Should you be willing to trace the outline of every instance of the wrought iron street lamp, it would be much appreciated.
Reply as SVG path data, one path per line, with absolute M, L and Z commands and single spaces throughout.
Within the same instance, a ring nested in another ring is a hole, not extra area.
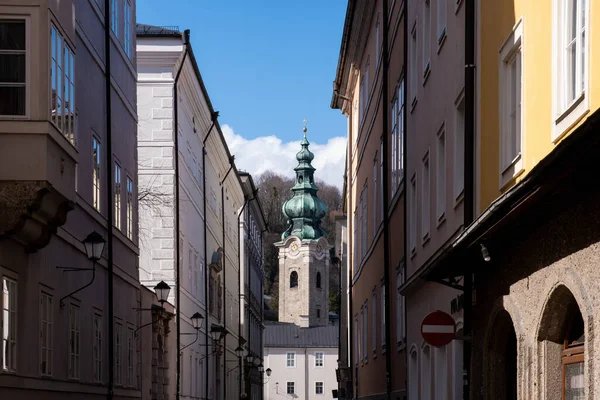
M 86 253 L 88 259 L 94 262 L 98 261 L 101 257 L 106 243 L 106 240 L 97 232 L 93 230 L 83 241 Z
M 244 352 L 244 350 L 242 346 L 238 346 L 235 350 L 236 356 L 238 357 L 242 357 Z
M 192 325 L 195 330 L 197 331 L 201 328 L 204 318 L 199 312 L 197 312 L 191 316 Z
M 266 372 L 265 370 L 267 377 L 270 377 L 272 372 L 273 371 L 269 368 L 267 368 Z
M 154 288 L 157 299 L 161 304 L 161 306 L 166 302 L 171 289 L 169 285 L 163 281 L 160 281 Z

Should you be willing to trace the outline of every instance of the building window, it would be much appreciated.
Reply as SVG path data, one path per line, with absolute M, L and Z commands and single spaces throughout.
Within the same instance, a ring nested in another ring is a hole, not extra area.
M 381 319 L 382 323 L 381 338 L 381 347 L 383 352 L 387 351 L 386 350 L 386 321 L 385 317 L 386 309 L 385 301 L 386 301 L 385 289 L 385 285 L 383 283 L 381 286 Z M 375 335 L 375 331 L 374 329 L 374 333 Z
M 51 107 L 52 121 L 59 131 L 74 145 L 75 143 L 75 80 L 74 69 L 75 65 L 74 54 L 63 37 L 54 25 L 51 27 L 51 50 L 52 54 L 51 71 Z
M 320 319 L 321 317 L 321 309 L 319 308 L 318 307 L 316 311 L 317 319 Z
M 384 184 L 388 183 L 383 181 L 383 165 L 384 157 L 387 157 L 387 154 L 384 154 L 383 149 L 383 137 L 380 142 L 380 148 L 379 152 L 380 156 L 379 165 L 379 174 L 381 178 L 379 188 L 379 203 L 380 214 L 379 212 L 380 217 L 379 221 L 382 222 L 384 217 L 384 202 L 385 200 L 383 194 Z
M 93 207 L 98 211 L 100 211 L 100 206 L 101 202 L 100 198 L 101 190 L 101 180 L 100 182 L 101 174 L 101 149 L 99 141 L 93 136 Z
M 134 229 L 133 206 L 134 201 L 133 194 L 133 181 L 127 176 L 127 218 L 126 216 L 127 224 L 127 237 L 131 240 L 133 240 Z
M 430 221 L 430 210 L 431 206 L 430 193 L 430 174 L 429 153 L 428 151 L 423 159 L 422 170 L 421 200 L 422 206 L 421 234 L 422 234 L 423 243 L 425 243 L 429 237 Z
M 378 185 L 378 153 L 376 153 L 373 164 L 373 208 L 372 212 L 373 232 L 373 238 L 376 234 L 378 229 L 378 214 L 377 209 L 378 201 L 377 203 Z
M 416 346 L 412 346 L 409 356 L 408 377 L 408 388 L 409 400 L 419 400 L 419 373 L 418 356 L 418 352 Z
M 403 165 L 404 151 L 404 122 L 405 112 L 404 93 L 405 87 L 404 78 L 402 78 L 398 87 L 396 96 L 392 106 L 392 158 L 391 164 L 392 166 L 392 197 L 400 187 L 404 177 Z
M 418 66 L 417 43 L 417 22 L 415 21 L 414 25 L 411 31 L 410 52 L 410 87 L 411 105 L 413 108 L 416 103 L 417 95 L 417 86 Z
M 353 274 L 356 274 L 358 265 L 358 262 L 360 258 L 358 244 L 358 208 L 355 208 L 353 215 L 353 221 L 352 252 L 353 270 Z
M 118 4 L 119 0 L 112 0 L 111 11 L 111 28 L 115 35 L 116 36 L 118 37 L 118 33 L 119 15 L 118 16 L 119 9 Z
M 69 378 L 74 379 L 79 379 L 80 375 L 80 329 L 80 308 L 74 304 L 70 304 L 69 311 L 69 347 L 70 351 L 69 366 Z
M 123 339 L 123 325 L 120 323 L 116 323 L 115 326 L 116 330 L 115 335 L 115 342 L 116 346 L 115 353 L 115 383 L 119 385 L 123 384 L 122 377 L 122 361 Z
M 290 288 L 297 288 L 298 286 L 298 274 L 296 271 L 292 271 L 290 275 Z
M 361 344 L 362 350 L 361 352 L 363 356 L 362 361 L 364 362 L 368 360 L 368 306 L 366 300 L 362 310 L 361 316 L 362 320 L 361 340 Z
M 319 272 L 317 272 L 316 277 L 316 288 L 320 289 L 322 288 L 321 281 L 321 273 Z
M 578 307 L 572 314 L 571 320 L 563 342 L 562 361 L 562 390 L 564 394 L 564 400 L 577 400 L 585 398 L 584 369 L 584 359 L 585 339 L 584 322 Z
M 287 394 L 295 394 L 295 382 L 287 382 Z
M 11 19 L 0 19 L 0 53 L 3 59 L 2 66 L 2 73 L 0 76 L 0 116 L 26 116 L 26 88 L 27 82 L 26 75 L 27 71 L 26 36 L 26 24 L 25 20 Z
M 431 359 L 431 349 L 429 345 L 425 344 L 422 348 L 421 355 L 421 374 L 420 379 L 421 385 L 421 389 L 420 391 L 421 395 L 420 400 L 431 400 L 431 370 L 432 366 Z
M 324 392 L 323 382 L 315 382 L 315 394 L 322 395 Z
M 587 9 L 589 2 L 584 0 L 555 0 L 555 25 L 554 30 L 557 34 L 555 44 L 555 87 L 557 124 L 566 119 L 570 126 L 585 109 L 576 110 L 573 109 L 583 98 L 587 85 L 587 74 L 588 44 L 586 39 Z M 566 118 L 564 114 L 573 112 L 577 114 L 570 118 Z
M 447 4 L 446 4 L 448 0 L 437 0 L 437 28 L 438 34 L 437 41 L 438 45 L 441 45 L 446 35 L 446 24 Z
M 522 22 L 520 21 L 517 26 L 503 46 L 500 52 L 501 61 L 500 68 L 500 108 L 501 112 L 500 125 L 500 133 L 501 183 L 504 184 L 514 177 L 522 169 L 521 150 L 521 132 L 522 122 L 521 101 L 522 87 L 521 64 L 521 52 Z
M 401 267 L 397 270 L 396 285 L 396 335 L 398 348 L 401 348 L 404 343 L 405 335 L 405 301 L 404 297 L 400 292 L 400 288 L 404 282 L 404 274 Z
M 455 339 L 452 343 L 452 392 L 454 395 L 454 399 L 463 399 L 463 341 Z M 457 321 L 456 328 L 456 337 L 462 336 L 462 323 Z
M 115 227 L 120 230 L 121 228 L 121 167 L 115 163 L 114 178 L 115 185 L 114 190 L 114 219 Z
M 286 353 L 286 367 L 289 368 L 295 368 L 296 366 L 296 353 L 294 352 L 290 352 Z
M 52 296 L 42 291 L 40 294 L 40 350 L 40 373 L 44 376 L 52 376 L 52 352 L 53 314 L 53 305 Z
M 464 155 L 464 133 L 465 111 L 465 107 L 464 96 L 460 96 L 455 112 L 455 138 L 454 161 L 454 169 L 455 173 L 454 180 L 454 199 L 457 201 L 462 194 L 464 189 L 464 162 L 465 164 Z
M 446 161 L 446 145 L 445 126 L 442 126 L 437 136 L 436 184 L 436 212 L 437 222 L 439 223 L 444 219 L 446 208 L 446 174 L 447 170 Z
M 447 349 L 446 345 L 441 347 L 436 347 L 435 350 L 435 400 L 446 400 L 448 397 L 448 379 L 447 356 Z
M 94 314 L 93 319 L 93 330 L 94 334 L 93 351 L 93 376 L 94 382 L 102 382 L 102 370 L 103 364 L 102 360 L 103 352 L 103 337 L 102 332 L 103 328 L 101 315 L 97 314 Z
M 377 297 L 376 293 L 373 293 L 372 300 L 372 311 L 373 309 L 372 316 L 372 346 L 373 354 L 376 355 L 377 351 Z M 384 315 L 382 314 L 381 318 L 383 323 L 384 319 Z M 384 329 L 382 329 L 383 333 Z M 383 346 L 384 342 L 382 342 Z
M 358 339 L 359 331 L 358 316 L 358 312 L 355 316 L 354 321 L 353 337 L 354 347 L 354 352 L 353 356 L 355 363 L 355 365 L 358 365 L 358 360 L 360 359 L 359 348 L 359 343 Z
M 3 371 L 8 371 L 12 372 L 16 371 L 17 341 L 17 282 L 7 277 L 2 277 L 2 315 L 0 315 L 0 320 L 2 328 L 2 346 L 0 356 L 1 363 Z
M 125 52 L 130 59 L 131 55 L 131 6 L 128 0 L 124 0 L 124 16 L 123 14 L 124 22 L 124 46 Z
M 361 204 L 362 208 L 361 213 L 361 253 L 362 257 L 365 257 L 367 253 L 367 245 L 368 223 L 368 186 L 366 183 L 362 191 L 361 200 Z
M 315 367 L 323 367 L 324 365 L 324 353 L 322 352 L 316 352 L 315 355 Z
M 430 0 L 423 0 L 423 76 L 425 79 L 430 69 L 430 43 L 431 19 Z
M 134 329 L 131 327 L 127 327 L 127 369 L 126 384 L 130 387 L 135 387 L 134 378 L 135 349 L 135 344 Z
M 367 113 L 367 107 L 369 99 L 370 90 L 369 83 L 370 85 L 369 77 L 370 61 L 367 56 L 367 60 L 365 64 L 364 73 L 361 80 L 360 94 L 361 98 L 361 112 L 360 119 L 361 123 L 363 122 L 365 117 Z
M 415 173 L 411 179 L 410 193 L 409 200 L 409 247 L 412 255 L 416 252 L 417 223 L 417 178 Z

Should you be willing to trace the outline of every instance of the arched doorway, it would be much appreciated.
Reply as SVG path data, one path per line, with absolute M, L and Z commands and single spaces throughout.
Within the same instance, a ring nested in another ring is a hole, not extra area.
M 584 366 L 585 334 L 585 326 L 581 311 L 572 293 L 565 286 L 561 285 L 556 288 L 548 300 L 543 312 L 538 335 L 538 339 L 541 344 L 540 348 L 543 353 L 542 359 L 545 360 L 543 374 L 544 389 L 548 400 L 577 400 L 585 398 Z
M 489 330 L 489 334 L 487 346 L 487 363 L 488 367 L 486 379 L 486 391 L 488 399 L 501 400 L 517 400 L 517 339 L 513 323 L 509 313 L 505 310 L 501 310 L 496 315 Z

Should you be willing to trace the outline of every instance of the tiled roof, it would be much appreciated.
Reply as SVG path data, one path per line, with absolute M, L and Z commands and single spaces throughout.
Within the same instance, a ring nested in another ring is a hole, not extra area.
M 291 323 L 271 322 L 265 321 L 264 342 L 264 347 L 284 347 L 293 348 L 320 347 L 337 348 L 339 344 L 339 327 L 333 325 L 302 328 L 297 325 Z

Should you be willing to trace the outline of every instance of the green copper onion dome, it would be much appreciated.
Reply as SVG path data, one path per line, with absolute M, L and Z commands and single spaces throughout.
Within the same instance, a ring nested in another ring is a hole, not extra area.
M 310 144 L 306 138 L 306 125 L 304 128 L 304 138 L 301 144 L 301 149 L 296 155 L 299 165 L 295 168 L 296 176 L 296 181 L 292 189 L 294 196 L 283 204 L 282 210 L 289 223 L 289 227 L 282 235 L 281 239 L 284 240 L 291 235 L 302 239 L 315 240 L 321 237 L 326 237 L 326 233 L 320 228 L 321 220 L 328 212 L 328 207 L 322 200 L 317 197 L 318 188 L 314 182 L 314 174 L 315 168 L 311 165 L 314 155 L 308 148 Z

